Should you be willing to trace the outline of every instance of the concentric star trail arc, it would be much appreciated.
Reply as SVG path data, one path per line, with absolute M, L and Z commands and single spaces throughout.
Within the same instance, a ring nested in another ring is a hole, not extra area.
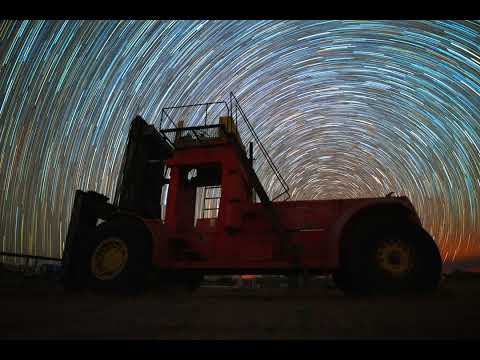
M 113 197 L 131 119 L 138 114 L 158 126 L 162 107 L 226 99 L 230 90 L 236 94 L 259 135 L 290 187 L 293 199 L 322 199 L 382 196 L 390 192 L 410 196 L 426 229 L 431 232 L 447 262 L 480 256 L 480 151 L 480 23 L 476 21 L 305 21 L 1 21 L 0 26 L 0 236 L 2 251 L 61 257 L 75 190 L 94 190 Z M 272 190 L 276 186 L 269 169 L 258 162 L 257 170 Z

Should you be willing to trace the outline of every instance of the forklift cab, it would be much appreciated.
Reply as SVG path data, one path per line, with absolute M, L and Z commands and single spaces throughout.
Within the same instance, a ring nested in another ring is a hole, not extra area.
M 199 147 L 187 148 L 178 152 L 171 158 L 167 160 L 166 165 L 169 170 L 170 176 L 166 200 L 165 223 L 167 231 L 173 233 L 226 231 L 228 234 L 240 230 L 242 214 L 248 204 L 252 202 L 252 191 L 237 164 L 231 163 L 235 155 L 230 147 L 217 145 L 210 147 Z

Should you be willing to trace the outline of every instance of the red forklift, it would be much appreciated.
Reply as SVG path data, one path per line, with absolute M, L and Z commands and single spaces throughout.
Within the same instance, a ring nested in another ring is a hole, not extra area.
M 64 248 L 63 260 L 64 282 L 67 287 L 127 292 L 145 289 L 152 273 L 161 274 L 159 282 L 183 284 L 195 288 L 206 275 L 237 274 L 320 275 L 331 274 L 337 287 L 347 293 L 388 293 L 433 291 L 438 287 L 442 270 L 442 261 L 436 243 L 423 227 L 414 207 L 407 197 L 389 194 L 385 197 L 325 200 L 290 200 L 289 187 L 269 155 L 235 96 L 231 93 L 228 101 L 223 101 L 162 108 L 159 129 L 138 116 L 132 121 L 113 203 L 104 195 L 94 192 L 77 190 Z M 184 118 L 175 120 L 173 113 L 187 111 L 203 118 L 200 126 L 184 126 Z M 214 123 L 207 121 L 210 108 Z

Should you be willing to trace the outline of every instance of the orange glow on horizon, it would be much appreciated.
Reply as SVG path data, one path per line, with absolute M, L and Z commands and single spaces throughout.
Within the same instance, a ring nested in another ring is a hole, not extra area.
M 241 275 L 240 278 L 243 279 L 255 279 L 256 277 L 256 275 Z

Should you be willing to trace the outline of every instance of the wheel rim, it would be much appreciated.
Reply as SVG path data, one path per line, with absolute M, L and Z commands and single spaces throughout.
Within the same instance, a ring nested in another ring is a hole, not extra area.
M 376 261 L 381 270 L 395 277 L 403 277 L 410 273 L 414 266 L 414 255 L 410 246 L 402 240 L 396 239 L 389 239 L 381 242 L 376 253 Z
M 96 248 L 91 260 L 91 270 L 93 275 L 100 280 L 111 280 L 121 273 L 128 261 L 128 250 L 124 241 L 117 237 L 109 237 L 109 238 L 102 240 Z

